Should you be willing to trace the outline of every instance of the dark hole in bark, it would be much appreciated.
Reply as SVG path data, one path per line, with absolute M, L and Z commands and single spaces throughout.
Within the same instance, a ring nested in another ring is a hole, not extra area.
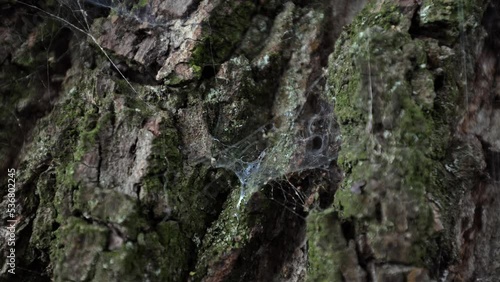
M 500 152 L 490 151 L 492 150 L 486 150 L 485 155 L 486 155 L 487 171 L 489 175 L 493 181 L 498 182 L 500 181 Z
M 416 37 L 418 37 L 419 33 L 420 26 L 419 13 L 417 12 L 416 11 L 413 15 L 411 22 L 410 28 L 409 29 L 409 33 L 412 39 L 413 39 Z
M 346 221 L 341 223 L 341 228 L 343 235 L 347 242 L 355 239 L 355 228 L 354 224 L 350 221 Z
M 68 51 L 70 41 L 73 35 L 72 31 L 67 28 L 62 28 L 60 32 L 57 35 L 52 44 L 56 62 L 55 63 L 51 70 L 53 73 L 62 75 L 66 73 L 66 72 L 71 66 L 71 55 Z
M 201 77 L 203 79 L 209 79 L 215 77 L 216 73 L 215 67 L 210 65 L 207 65 L 203 67 Z
M 58 229 L 60 225 L 58 222 L 54 221 L 52 224 L 52 230 L 54 231 Z
M 481 230 L 482 228 L 482 218 L 483 210 L 482 205 L 478 205 L 475 207 L 474 214 L 474 221 L 475 229 L 477 230 Z
M 443 87 L 444 83 L 444 75 L 442 74 L 438 74 L 440 75 L 436 75 L 434 82 L 434 91 L 438 91 L 439 90 Z
M 132 145 L 129 150 L 129 153 L 133 155 L 135 154 L 137 145 L 137 138 L 136 141 Z
M 468 226 L 470 221 L 468 217 L 464 217 L 463 219 L 462 217 L 461 224 L 461 228 L 462 230 L 466 230 Z
M 494 109 L 500 109 L 500 94 L 497 95 L 493 97 L 493 101 L 492 104 Z
M 382 223 L 382 209 L 381 204 L 382 203 L 378 202 L 375 207 L 375 212 L 376 220 L 380 223 Z
M 90 131 L 96 128 L 97 126 L 97 120 L 92 120 L 86 125 L 85 129 L 88 131 Z
M 137 199 L 141 199 L 140 198 L 141 185 L 136 183 L 136 184 L 133 185 L 133 190 L 135 191 L 137 198 Z
M 312 149 L 315 151 L 320 150 L 322 147 L 322 138 L 318 136 L 315 136 L 312 141 Z
M 74 217 L 83 218 L 83 215 L 81 211 L 79 210 L 74 210 L 72 214 Z
M 491 1 L 491 2 L 486 11 L 482 23 L 486 30 L 488 34 L 486 41 L 489 44 L 496 50 L 500 44 L 500 38 L 499 34 L 500 26 L 500 5 L 495 1 Z
M 137 30 L 133 33 L 137 36 L 136 37 L 134 41 L 134 45 L 139 45 L 143 41 L 149 37 L 151 36 L 148 32 L 148 30 L 144 29 L 141 29 Z

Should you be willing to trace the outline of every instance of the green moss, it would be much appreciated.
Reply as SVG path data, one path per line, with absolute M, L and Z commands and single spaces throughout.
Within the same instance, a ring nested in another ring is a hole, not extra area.
M 53 204 L 55 190 L 55 173 L 53 170 L 49 170 L 41 174 L 36 184 L 37 194 L 39 201 L 37 215 L 33 222 L 33 231 L 30 238 L 30 244 L 34 245 L 37 249 L 44 250 L 48 249 L 50 247 L 50 243 L 53 238 L 52 231 L 56 218 L 56 210 Z
M 369 209 L 371 206 L 366 206 L 364 202 L 366 202 L 366 198 L 364 198 L 351 192 L 349 189 L 340 189 L 335 195 L 335 201 L 334 203 L 337 209 L 340 213 L 343 218 L 356 217 L 361 217 L 364 215 L 373 215 L 373 208 Z
M 144 279 L 148 275 L 142 265 L 143 259 L 139 252 L 138 246 L 129 242 L 123 245 L 120 249 L 109 252 L 102 253 L 98 261 L 99 267 L 96 268 L 95 275 L 93 281 L 115 281 L 118 279 L 121 281 L 139 281 Z M 150 260 L 154 253 L 151 253 L 148 260 Z
M 79 123 L 84 120 L 89 121 L 91 116 L 95 116 L 95 109 L 88 104 L 82 97 L 73 97 L 79 94 L 75 87 L 68 91 L 50 115 L 41 121 L 39 125 L 43 131 L 51 127 L 52 123 L 58 129 L 58 136 L 48 136 L 46 141 L 44 137 L 40 141 L 52 143 L 42 145 L 48 147 L 53 159 L 53 164 L 55 167 L 55 186 L 56 186 L 53 204 L 57 212 L 57 221 L 60 223 L 65 222 L 66 218 L 72 214 L 71 195 L 73 190 L 79 185 L 74 177 L 75 166 L 77 162 L 74 157 L 81 158 L 83 151 L 78 145 L 81 132 L 80 128 L 86 128 Z
M 450 126 L 455 123 L 458 109 L 452 106 L 462 94 L 456 88 L 459 83 L 456 79 L 458 59 L 447 47 L 436 47 L 433 40 L 425 41 L 412 38 L 408 33 L 410 20 L 393 5 L 384 3 L 379 7 L 373 3 L 368 5 L 344 34 L 340 37 L 330 61 L 330 76 L 331 94 L 335 102 L 335 112 L 338 119 L 343 140 L 338 161 L 345 174 L 341 187 L 335 195 L 334 208 L 343 220 L 363 221 L 372 234 L 376 260 L 396 260 L 417 265 L 429 263 L 429 257 L 435 257 L 439 250 L 437 243 L 441 236 L 453 236 L 448 234 L 437 234 L 433 227 L 433 215 L 426 195 L 434 195 L 439 203 L 449 203 L 443 191 L 450 184 L 439 179 L 443 166 L 442 162 L 450 143 Z M 421 241 L 401 242 L 397 249 L 387 247 L 387 240 L 406 225 L 411 235 Z M 438 63 L 445 68 L 444 87 L 436 94 L 435 73 L 429 70 L 429 59 L 433 65 Z M 418 214 L 410 214 L 402 221 L 390 210 L 413 210 L 419 210 Z
M 165 207 L 161 210 L 161 204 L 167 199 L 166 194 L 167 190 L 171 192 L 170 196 L 175 199 L 180 199 L 182 203 L 172 201 L 173 212 L 181 214 L 187 230 L 200 232 L 205 224 L 203 214 L 198 221 L 198 213 L 193 212 L 193 208 L 198 209 L 199 205 L 193 205 L 195 192 L 191 191 L 191 186 L 182 186 L 176 181 L 182 179 L 182 158 L 179 148 L 177 131 L 173 126 L 171 117 L 158 112 L 153 115 L 158 121 L 158 135 L 153 140 L 152 151 L 149 156 L 146 176 L 141 183 L 139 200 L 112 189 L 96 187 L 75 181 L 74 172 L 83 156 L 93 149 L 100 137 L 110 129 L 114 120 L 128 120 L 121 126 L 134 128 L 138 126 L 144 127 L 144 122 L 150 120 L 153 112 L 140 98 L 146 95 L 142 88 L 137 88 L 139 97 L 133 97 L 124 93 L 130 87 L 117 83 L 116 90 L 125 94 L 108 93 L 105 99 L 101 99 L 94 104 L 77 102 L 83 100 L 73 96 L 62 107 L 65 111 L 57 111 L 57 117 L 63 133 L 74 132 L 69 150 L 75 151 L 57 168 L 56 175 L 57 189 L 54 205 L 58 207 L 58 222 L 65 227 L 69 216 L 73 214 L 81 214 L 103 224 L 110 224 L 120 232 L 112 236 L 122 236 L 125 241 L 119 249 L 103 253 L 94 259 L 98 265 L 88 275 L 95 273 L 94 281 L 104 281 L 120 279 L 126 281 L 134 281 L 148 279 L 155 281 L 184 281 L 192 249 L 188 234 L 181 232 L 180 226 L 170 228 L 165 222 L 158 225 L 158 235 L 155 231 L 143 232 L 152 228 L 147 220 L 153 210 L 155 218 L 165 217 Z M 71 95 L 79 95 L 79 91 L 91 91 L 94 83 L 82 81 Z M 113 111 L 113 103 L 117 100 L 125 101 L 123 108 Z M 70 252 L 74 246 L 68 245 L 64 247 L 57 247 L 62 252 Z M 51 245 L 61 244 L 63 237 L 58 237 Z M 58 275 L 64 278 L 69 274 L 65 272 Z M 194 198 L 186 199 L 187 195 Z M 199 184 L 200 189 L 205 185 Z M 158 197 L 165 194 L 165 198 Z M 208 205 L 208 199 L 204 203 Z
M 138 238 L 137 245 L 129 242 L 122 245 L 119 249 L 102 253 L 98 262 L 100 267 L 96 268 L 95 276 L 93 281 L 171 281 L 175 282 L 180 281 L 185 281 L 187 265 L 183 255 L 186 250 L 182 248 L 182 242 L 177 241 L 176 248 L 168 248 L 174 246 L 170 245 L 167 246 L 160 242 L 165 240 L 160 233 L 153 232 L 141 233 Z M 164 223 L 160 229 L 164 236 L 176 236 L 176 229 L 165 227 L 171 223 Z
M 54 200 L 54 205 L 57 210 L 57 221 L 60 223 L 65 222 L 67 217 L 72 214 L 71 195 L 72 191 L 77 185 L 74 179 L 74 165 L 72 162 L 71 164 L 59 167 L 56 170 L 56 181 L 58 189 L 57 188 Z
M 221 260 L 228 254 L 244 247 L 248 242 L 250 234 L 249 225 L 247 214 L 243 211 L 238 210 L 238 206 L 240 193 L 239 189 L 234 189 L 231 193 L 224 205 L 223 210 L 219 217 L 207 231 L 207 233 L 203 239 L 203 244 L 200 249 L 198 262 L 196 268 L 195 278 L 200 279 L 204 276 L 209 265 L 211 265 Z
M 157 227 L 157 231 L 159 238 L 159 243 L 168 251 L 164 254 L 167 265 L 169 275 L 169 279 L 180 281 L 184 277 L 185 277 L 188 270 L 188 265 L 190 254 L 192 247 L 192 242 L 182 232 L 178 223 L 174 222 L 165 222 L 159 224 Z
M 154 211 L 155 216 L 161 217 L 165 216 L 159 206 L 159 195 L 163 195 L 163 197 L 168 198 L 170 193 L 175 185 L 178 178 L 178 173 L 182 168 L 182 155 L 178 148 L 179 144 L 179 138 L 176 130 L 170 123 L 171 119 L 163 118 L 159 125 L 159 129 L 160 135 L 156 137 L 153 141 L 151 152 L 148 158 L 148 170 L 145 177 L 141 180 L 141 188 L 139 197 L 142 205 L 146 211 L 150 210 Z
M 139 3 L 137 4 L 139 8 L 143 8 L 144 7 L 148 4 L 149 0 L 139 0 Z
M 343 250 L 347 247 L 347 242 L 343 236 L 339 218 L 334 210 L 331 209 L 320 212 L 314 212 L 309 215 L 307 219 L 308 249 L 308 256 L 309 264 L 307 281 L 330 282 L 339 282 L 344 281 L 340 269 L 342 262 L 345 258 Z
M 134 92 L 135 87 L 137 87 L 137 85 L 136 84 L 133 90 L 128 82 L 123 79 L 115 79 L 113 80 L 116 84 L 116 92 L 122 94 L 123 94 L 127 97 L 132 97 L 139 98 L 134 96 L 138 95 Z M 139 95 L 141 94 L 140 92 Z M 136 99 L 131 99 L 134 100 Z
M 363 28 L 375 26 L 379 26 L 386 30 L 392 29 L 396 27 L 405 29 L 409 28 L 410 23 L 408 19 L 401 13 L 399 6 L 391 2 L 386 1 L 382 4 L 375 2 L 368 2 L 365 7 L 360 13 L 353 21 L 349 29 L 346 34 L 348 37 L 356 36 Z
M 176 86 L 182 84 L 184 81 L 182 77 L 178 76 L 174 73 L 172 73 L 166 78 L 165 79 L 164 84 L 167 85 L 172 86 Z M 202 69 L 202 67 L 192 64 L 191 63 L 191 67 L 193 71 L 195 77 L 201 77 Z
M 54 277 L 56 281 L 62 281 L 66 280 L 81 281 L 87 280 L 92 278 L 94 270 L 98 266 L 97 261 L 99 256 L 104 250 L 107 244 L 108 234 L 108 228 L 92 224 L 86 223 L 85 221 L 72 217 L 66 218 L 66 224 L 60 227 L 56 232 L 56 241 L 51 250 L 51 260 L 54 266 Z M 73 267 L 78 264 L 77 268 Z
M 13 59 L 15 63 L 25 67 L 29 67 L 33 65 L 35 63 L 35 59 L 32 53 L 30 52 L 26 53 L 28 54 L 21 54 L 17 57 Z M 40 63 L 39 61 L 38 63 Z
M 102 134 L 102 129 L 106 127 L 114 116 L 114 113 L 107 113 L 101 116 L 98 115 L 98 109 L 87 111 L 81 122 L 80 127 L 80 135 L 79 142 L 75 151 L 74 156 L 74 161 L 80 161 L 84 154 L 90 150 L 91 148 L 95 147 L 99 140 L 98 141 L 99 134 Z
M 75 193 L 73 198 L 75 210 L 79 211 L 92 218 L 99 221 L 111 223 L 121 227 L 121 231 L 130 239 L 135 240 L 136 237 L 140 229 L 146 226 L 146 222 L 140 215 L 136 199 L 117 191 L 108 189 L 80 187 Z

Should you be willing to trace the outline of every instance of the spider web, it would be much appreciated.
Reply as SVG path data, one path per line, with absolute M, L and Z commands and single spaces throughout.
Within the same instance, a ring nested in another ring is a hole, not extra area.
M 295 200 L 304 201 L 305 197 L 297 188 L 287 192 L 281 186 L 295 187 L 288 179 L 291 175 L 318 168 L 327 168 L 336 157 L 340 141 L 337 124 L 333 114 L 333 108 L 320 94 L 323 87 L 316 87 L 325 78 L 320 76 L 308 91 L 306 101 L 298 109 L 286 112 L 284 115 L 276 117 L 240 141 L 232 145 L 223 145 L 217 138 L 213 138 L 223 148 L 212 157 L 212 163 L 215 167 L 230 170 L 237 176 L 240 182 L 240 198 L 237 206 L 239 207 L 247 201 L 249 196 L 260 189 L 272 189 L 271 194 L 278 190 L 285 194 L 289 194 Z M 318 91 L 313 93 L 313 88 Z

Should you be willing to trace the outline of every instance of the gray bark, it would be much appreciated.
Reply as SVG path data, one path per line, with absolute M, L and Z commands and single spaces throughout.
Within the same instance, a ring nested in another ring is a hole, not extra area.
M 1 280 L 49 281 L 494 281 L 500 274 L 498 200 L 500 141 L 498 76 L 499 6 L 493 1 L 453 1 L 441 0 L 405 1 L 386 0 L 370 1 L 223 1 L 1 1 L 0 92 L 2 96 L 0 184 L 7 186 L 7 168 L 16 168 L 16 275 L 10 275 L 3 255 Z M 2 190 L 2 211 L 7 210 L 7 193 Z M 8 251 L 7 240 L 0 241 L 2 250 Z M 3 223 L 10 218 L 2 212 Z

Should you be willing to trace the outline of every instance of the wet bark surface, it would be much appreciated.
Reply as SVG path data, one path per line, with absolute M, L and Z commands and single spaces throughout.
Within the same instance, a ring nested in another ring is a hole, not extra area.
M 0 114 L 1 182 L 4 186 L 7 168 L 16 168 L 16 275 L 10 275 L 3 255 L 1 280 L 36 281 L 493 281 L 500 275 L 498 204 L 500 144 L 498 66 L 500 8 L 495 1 L 458 1 L 436 0 L 412 1 L 220 1 L 60 1 L 1 1 L 0 49 L 2 110 Z M 2 190 L 1 210 L 7 210 L 7 192 Z M 7 240 L 1 240 L 1 249 L 7 251 Z M 7 225 L 8 215 L 2 212 L 2 221 Z

